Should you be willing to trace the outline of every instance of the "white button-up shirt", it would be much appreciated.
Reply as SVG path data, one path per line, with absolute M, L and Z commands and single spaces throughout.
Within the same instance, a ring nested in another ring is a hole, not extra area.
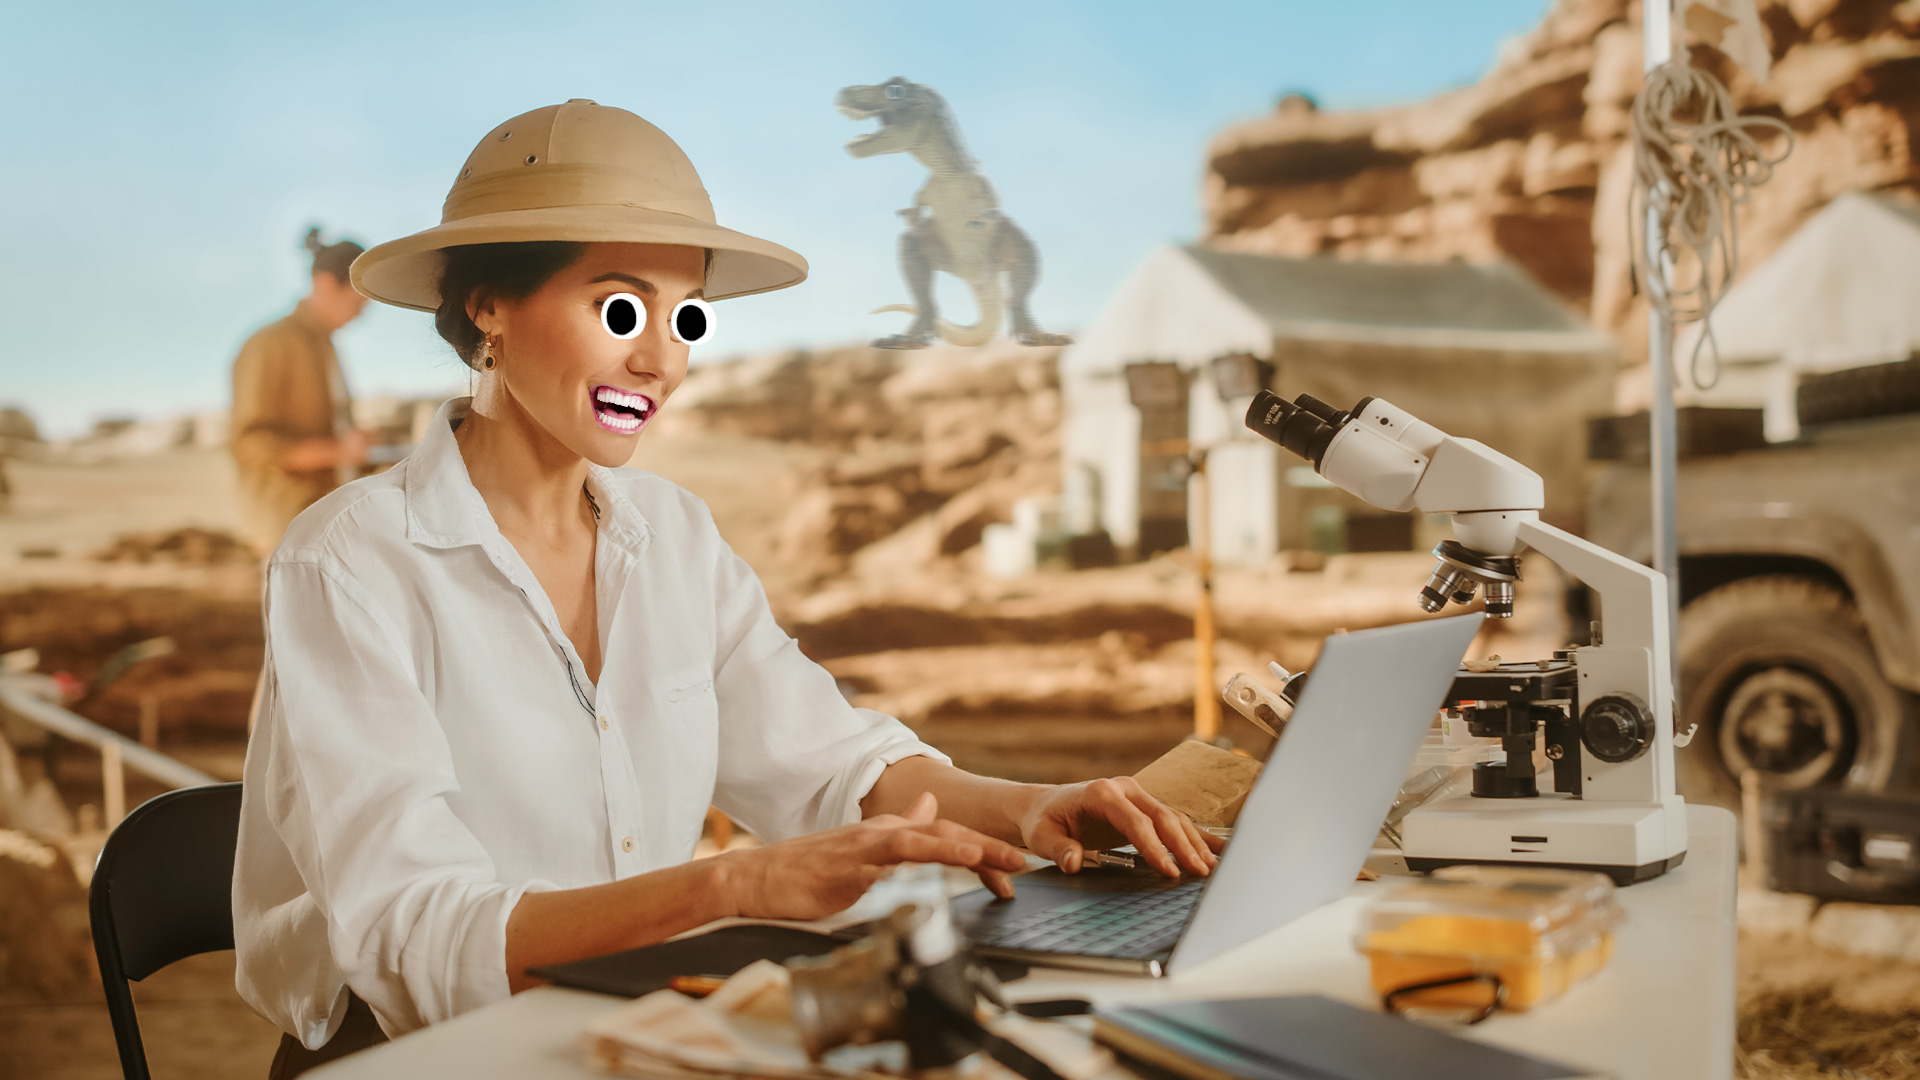
M 267 649 L 263 695 L 247 758 L 233 894 L 239 993 L 259 1012 L 315 1049 L 339 1027 L 351 987 L 393 1036 L 506 997 L 505 923 L 523 892 L 602 884 L 689 859 L 710 803 L 769 841 L 859 820 L 859 802 L 889 763 L 917 754 L 944 759 L 893 718 L 849 706 L 833 682 L 774 621 L 756 576 L 720 537 L 702 500 L 670 482 L 639 469 L 590 468 L 587 484 L 599 510 L 594 579 L 604 670 L 593 683 L 535 576 L 500 532 L 470 479 L 451 431 L 468 399 L 444 405 L 414 456 L 393 470 L 340 488 L 298 517 L 269 561 L 264 589 Z

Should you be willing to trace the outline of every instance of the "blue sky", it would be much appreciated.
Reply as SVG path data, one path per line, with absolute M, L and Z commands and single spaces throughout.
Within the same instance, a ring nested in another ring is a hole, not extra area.
M 1476 79 L 1502 43 L 1539 20 L 1545 0 L 1182 3 L 1068 2 L 513 5 L 476 3 L 43 4 L 0 11 L 0 319 L 0 403 L 26 406 L 51 434 L 75 434 L 103 415 L 160 415 L 222 406 L 233 353 L 251 330 L 283 313 L 305 289 L 306 258 L 298 245 L 309 222 L 370 244 L 435 224 L 447 186 L 476 139 L 507 116 L 576 96 L 634 110 L 673 134 L 700 169 L 723 223 L 770 237 L 808 256 L 814 273 L 801 288 L 724 303 L 707 359 L 773 347 L 857 340 L 898 329 L 905 316 L 869 316 L 871 308 L 907 299 L 894 265 L 895 209 L 908 205 L 924 173 L 906 156 L 854 160 L 842 146 L 873 125 L 850 122 L 831 107 L 838 87 L 903 75 L 942 91 L 1008 213 L 1037 239 L 1045 266 L 1034 310 L 1052 328 L 1088 322 L 1132 266 L 1156 246 L 1197 236 L 1203 145 L 1222 125 L 1267 111 L 1283 90 L 1305 89 L 1330 108 L 1409 100 Z M 424 315 L 376 306 L 336 338 L 357 393 L 430 393 L 461 386 L 460 370 Z

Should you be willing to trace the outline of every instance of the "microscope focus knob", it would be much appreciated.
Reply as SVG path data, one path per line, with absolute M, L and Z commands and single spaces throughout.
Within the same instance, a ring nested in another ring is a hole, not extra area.
M 1604 762 L 1617 764 L 1635 760 L 1651 746 L 1656 734 L 1656 719 L 1644 701 L 1632 693 L 1616 692 L 1599 697 L 1586 706 L 1581 715 L 1582 743 L 1593 756 Z

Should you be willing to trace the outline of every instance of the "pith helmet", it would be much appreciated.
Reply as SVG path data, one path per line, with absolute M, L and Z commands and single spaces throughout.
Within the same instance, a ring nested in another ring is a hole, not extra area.
M 351 283 L 367 297 L 397 306 L 430 311 L 438 309 L 444 248 L 469 244 L 534 241 L 633 242 L 694 246 L 714 251 L 705 294 L 713 300 L 773 290 L 797 284 L 807 276 L 807 261 L 783 246 L 717 225 L 709 197 L 688 157 L 668 135 L 636 114 L 580 98 L 513 117 L 486 134 L 469 156 L 444 201 L 441 225 L 372 248 L 357 258 L 351 267 Z

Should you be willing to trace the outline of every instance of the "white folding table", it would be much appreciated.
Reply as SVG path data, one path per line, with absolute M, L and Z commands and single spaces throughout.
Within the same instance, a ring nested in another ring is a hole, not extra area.
M 1683 866 L 1661 877 L 1619 891 L 1627 915 L 1608 967 L 1555 1000 L 1526 1013 L 1502 1013 L 1460 1032 L 1473 1038 L 1628 1080 L 1729 1080 L 1733 1065 L 1736 847 L 1734 817 L 1718 807 L 1689 806 L 1689 850 Z M 1358 882 L 1349 895 L 1182 975 L 1158 980 L 1039 968 L 1006 988 L 1014 1000 L 1078 997 L 1105 1004 L 1166 1000 L 1314 993 L 1377 1009 L 1365 960 L 1351 944 L 1358 915 L 1365 902 L 1393 881 Z M 472 1080 L 601 1077 L 586 1062 L 579 1035 L 590 1018 L 624 1003 L 622 998 L 542 987 L 337 1061 L 307 1074 L 317 1080 L 458 1076 Z

